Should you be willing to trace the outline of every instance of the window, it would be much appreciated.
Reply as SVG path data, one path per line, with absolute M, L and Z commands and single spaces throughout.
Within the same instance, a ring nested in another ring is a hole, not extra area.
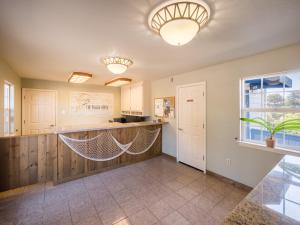
M 300 118 L 300 70 L 290 72 L 274 74 L 267 76 L 252 77 L 243 79 L 241 83 L 241 117 L 252 118 L 260 117 L 272 123 L 277 123 L 285 119 Z M 254 124 L 241 122 L 241 141 L 263 144 L 268 135 L 267 130 L 258 125 Z M 292 149 L 300 150 L 300 131 L 285 131 L 276 134 L 276 145 L 280 147 Z
M 14 86 L 10 83 L 6 81 L 5 80 L 4 87 L 4 135 L 11 135 L 15 133 L 14 128 Z

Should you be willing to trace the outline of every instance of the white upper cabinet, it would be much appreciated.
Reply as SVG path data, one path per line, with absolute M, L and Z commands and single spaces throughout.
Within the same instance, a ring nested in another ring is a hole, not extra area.
M 126 85 L 121 88 L 121 108 L 122 114 L 130 114 L 130 110 L 131 106 L 130 107 L 131 96 L 130 85 Z
M 121 113 L 125 115 L 145 116 L 149 116 L 150 114 L 150 85 L 145 82 L 139 82 L 127 85 L 121 87 Z

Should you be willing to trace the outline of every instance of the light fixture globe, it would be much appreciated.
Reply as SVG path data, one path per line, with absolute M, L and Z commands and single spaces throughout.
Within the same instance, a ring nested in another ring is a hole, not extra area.
M 206 25 L 210 17 L 210 8 L 204 1 L 200 0 L 171 0 L 163 3 L 157 6 L 150 14 L 148 19 L 148 23 L 150 28 L 161 36 L 165 41 L 171 45 L 180 46 L 185 44 L 189 42 L 194 38 L 201 28 Z
M 103 59 L 103 62 L 106 66 L 108 70 L 114 74 L 121 74 L 125 72 L 129 66 L 133 64 L 133 62 L 129 59 L 128 59 L 121 57 L 108 57 Z

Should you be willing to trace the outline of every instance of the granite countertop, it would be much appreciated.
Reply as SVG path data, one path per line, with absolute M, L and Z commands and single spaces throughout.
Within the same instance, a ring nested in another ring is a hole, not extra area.
M 145 121 L 147 122 L 143 122 L 123 123 L 115 122 L 111 123 L 107 123 L 92 125 L 91 125 L 71 126 L 58 128 L 56 132 L 54 132 L 58 134 L 67 133 L 80 132 L 84 131 L 103 130 L 112 129 L 123 128 L 138 127 L 142 126 L 161 125 L 167 123 L 165 122 L 159 122 Z
M 247 195 L 224 221 L 222 225 L 282 225 L 286 224 L 291 225 L 300 225 L 300 157 L 286 155 L 253 190 Z

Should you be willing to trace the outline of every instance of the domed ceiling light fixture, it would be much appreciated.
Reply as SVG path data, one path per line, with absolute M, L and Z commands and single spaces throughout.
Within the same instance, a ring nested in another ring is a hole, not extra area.
M 200 30 L 200 29 L 206 25 L 209 20 L 210 16 L 210 9 L 208 5 L 204 1 L 200 0 L 169 0 L 159 5 L 150 12 L 148 19 L 148 24 L 150 28 L 161 36 L 168 44 L 178 46 L 184 45 L 192 40 Z
M 114 74 L 121 74 L 125 72 L 128 68 L 130 66 L 133 64 L 133 61 L 129 59 L 116 56 L 118 57 L 107 57 L 103 59 L 103 61 L 106 66 L 108 70 Z

